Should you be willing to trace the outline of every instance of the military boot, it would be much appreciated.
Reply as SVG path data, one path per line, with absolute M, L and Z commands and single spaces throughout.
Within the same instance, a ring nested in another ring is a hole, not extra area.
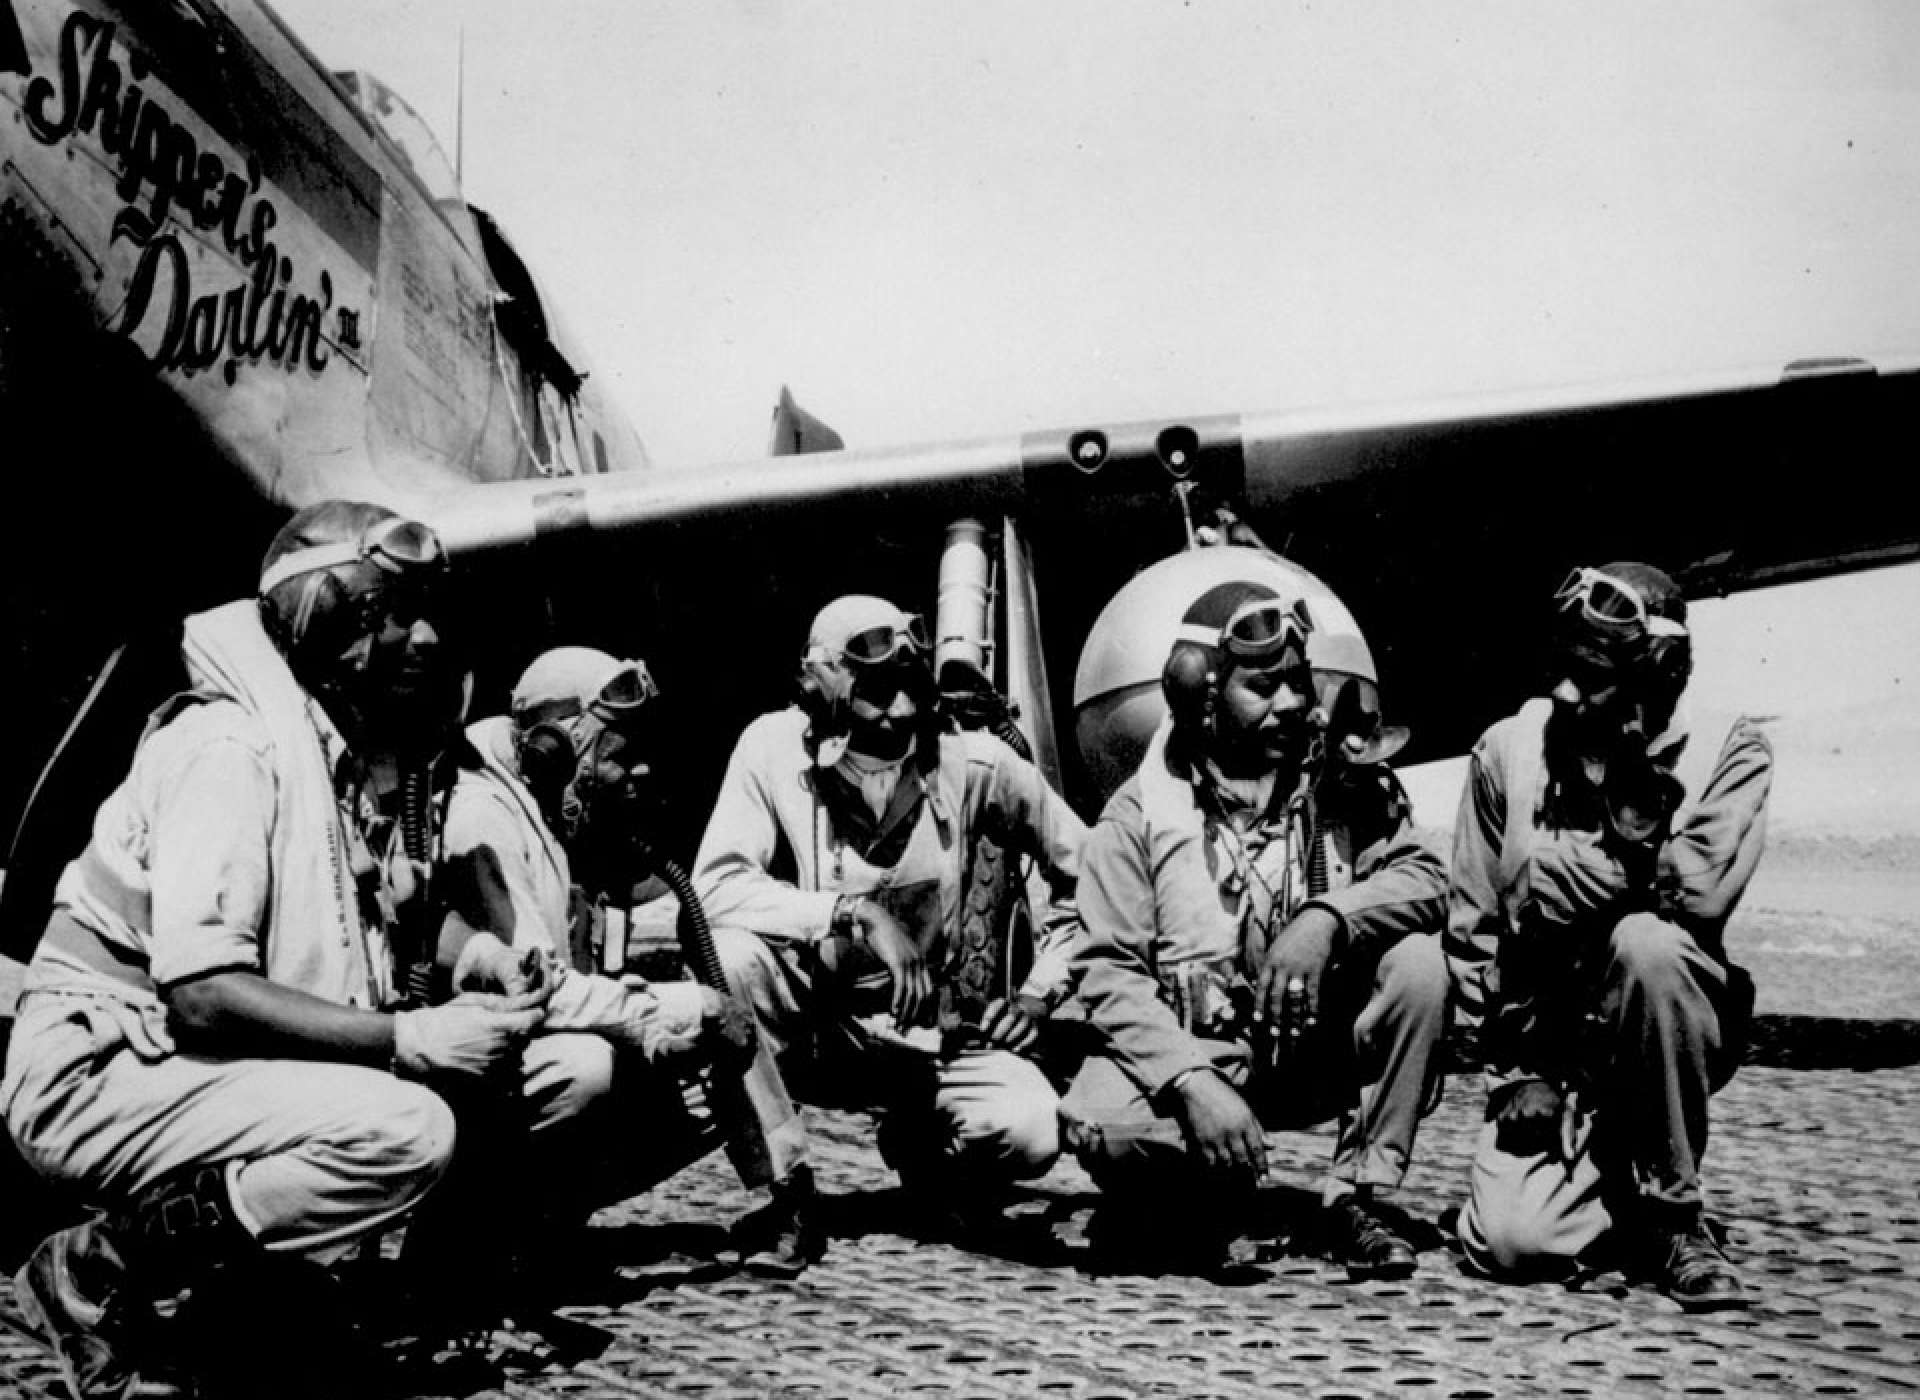
M 226 1183 L 226 1164 L 215 1163 L 186 1168 L 163 1176 L 109 1215 L 60 1232 L 43 1243 L 15 1278 L 21 1304 L 49 1335 L 74 1400 L 152 1400 L 195 1393 L 178 1366 L 167 1357 L 154 1303 L 197 1284 L 227 1265 L 259 1259 L 264 1253 L 235 1216 Z
M 1326 1208 L 1327 1225 L 1333 1258 L 1344 1265 L 1351 1280 L 1405 1278 L 1417 1268 L 1417 1254 L 1367 1193 L 1355 1193 Z
M 153 1354 L 158 1321 L 149 1296 L 130 1276 L 109 1220 L 97 1218 L 52 1234 L 40 1244 L 14 1277 L 15 1298 L 26 1317 L 50 1343 L 70 1395 L 76 1400 L 170 1400 L 193 1393 L 182 1377 Z
M 773 1184 L 771 1203 L 735 1228 L 742 1269 L 760 1276 L 787 1279 L 797 1277 L 826 1254 L 826 1236 L 820 1222 L 818 1198 L 810 1167 L 802 1163 L 786 1178 Z
M 1739 1273 L 1727 1259 L 1705 1219 L 1695 1219 L 1682 1227 L 1665 1233 L 1661 1243 L 1664 1247 L 1658 1275 L 1661 1288 L 1687 1312 L 1703 1312 L 1746 1307 L 1750 1301 Z

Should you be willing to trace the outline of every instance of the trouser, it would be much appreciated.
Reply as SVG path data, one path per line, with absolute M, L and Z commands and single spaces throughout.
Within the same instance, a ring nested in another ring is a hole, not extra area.
M 719 1125 L 684 1080 L 650 1065 L 637 1050 L 616 1049 L 606 1038 L 583 1031 L 535 1035 L 524 1050 L 515 1094 L 490 1081 L 448 1078 L 434 1083 L 458 1122 L 459 1146 L 442 1182 L 409 1223 L 403 1260 L 419 1316 L 431 1322 L 465 1326 L 527 1301 L 525 1288 L 546 1285 L 543 1269 L 566 1257 L 578 1230 L 594 1210 L 649 1189 L 720 1145 Z
M 1321 1183 L 1322 1199 L 1330 1205 L 1362 1187 L 1392 1188 L 1401 1182 L 1410 1163 L 1420 1119 L 1432 1101 L 1441 1070 L 1439 1051 L 1447 1022 L 1447 975 L 1438 935 L 1408 935 L 1374 960 L 1336 962 L 1329 968 L 1323 990 L 1322 1021 L 1349 1029 L 1312 1059 L 1297 1055 L 1270 1069 L 1252 1070 L 1246 1044 L 1221 1044 L 1215 1067 L 1240 1090 L 1268 1127 L 1313 1117 L 1312 1104 L 1329 1102 L 1329 1076 L 1340 1119 L 1332 1161 Z M 1096 1055 L 1085 1061 L 1061 1109 L 1082 1164 L 1104 1189 L 1144 1194 L 1200 1187 L 1207 1170 L 1189 1152 L 1184 1131 L 1113 1057 Z
M 751 1007 L 759 1030 L 760 1048 L 748 1075 L 784 1079 L 809 1101 L 872 1109 L 927 1121 L 945 1165 L 981 1186 L 1042 1176 L 1059 1156 L 1058 1096 L 1045 1075 L 1033 1062 L 1006 1051 L 984 1050 L 942 1059 L 917 1036 L 898 1033 L 887 1017 L 854 1018 L 846 1008 L 844 983 L 820 970 L 809 949 L 776 948 L 757 936 L 737 929 L 719 929 L 714 937 L 731 993 Z M 789 1107 L 786 1122 L 763 1121 L 763 1131 L 783 1142 L 791 1164 L 805 1159 L 804 1129 Z
M 604 1037 L 584 1031 L 538 1034 L 523 1051 L 519 1105 L 498 1124 L 504 1130 L 524 1135 L 531 1181 L 540 1197 L 553 1203 L 555 1217 L 584 1214 L 654 1186 L 719 1145 L 723 1128 L 693 1083 L 649 1064 L 637 1049 L 617 1049 Z M 497 1107 L 483 1110 L 490 1126 L 501 1117 Z M 486 1173 L 499 1179 L 500 1163 Z M 489 1096 L 479 1095 L 474 1107 L 487 1103 Z M 457 1107 L 464 1096 L 452 1092 Z
M 239 1224 L 264 1248 L 331 1262 L 365 1234 L 395 1221 L 420 1202 L 446 1171 L 454 1150 L 455 1123 L 447 1104 L 434 1092 L 381 1071 L 331 1063 L 257 1059 L 213 1060 L 178 1053 L 153 1061 L 140 1059 L 127 1043 L 115 1016 L 89 996 L 29 992 L 21 1002 L 0 1090 L 7 1124 L 25 1160 L 40 1174 L 102 1205 L 117 1207 L 169 1175 L 203 1165 L 223 1163 L 229 1198 Z
M 1744 1049 L 1745 1023 L 1751 1009 L 1751 981 L 1703 951 L 1687 931 L 1648 913 L 1620 919 L 1611 932 L 1596 1016 L 1586 1032 L 1595 1039 L 1585 1064 L 1588 1083 L 1567 1134 L 1572 1156 L 1564 1159 L 1560 1150 L 1520 1156 L 1502 1148 L 1496 1122 L 1486 1122 L 1479 1137 L 1458 1230 L 1468 1260 L 1486 1272 L 1525 1275 L 1563 1273 L 1628 1210 L 1642 1214 L 1652 1223 L 1687 1224 L 1701 1209 L 1700 1162 L 1707 1144 L 1709 1095 L 1729 1080 Z

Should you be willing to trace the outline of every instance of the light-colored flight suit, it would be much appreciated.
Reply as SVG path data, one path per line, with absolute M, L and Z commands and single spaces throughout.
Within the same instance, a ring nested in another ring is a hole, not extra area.
M 593 1155 L 610 1188 L 625 1194 L 661 1179 L 717 1143 L 717 1124 L 692 1117 L 678 1082 L 649 1063 L 647 1052 L 683 1048 L 701 1032 L 700 994 L 692 984 L 638 985 L 568 966 L 546 1007 L 545 1019 L 523 1052 L 521 1095 L 535 1138 L 578 1123 L 588 1139 L 562 1131 L 568 1150 Z M 478 721 L 466 731 L 473 758 L 458 775 L 448 808 L 446 850 L 450 878 L 477 895 L 463 911 L 470 926 L 493 934 L 516 950 L 539 949 L 567 963 L 574 906 L 570 863 L 564 847 L 546 825 L 534 797 L 519 778 L 512 747 L 512 721 L 504 716 Z
M 1013 848 L 1038 858 L 1049 878 L 1065 886 L 1076 876 L 1084 826 L 1035 769 L 996 737 L 974 733 L 941 736 L 934 763 L 908 758 L 887 809 L 874 819 L 838 772 L 816 765 L 805 744 L 806 716 L 794 707 L 755 719 L 735 746 L 696 861 L 695 885 L 712 922 L 731 989 L 755 1010 L 766 1057 L 790 1064 L 797 1050 L 831 1037 L 846 1054 L 837 1083 L 812 1089 L 861 1106 L 930 1108 L 944 1137 L 945 1154 L 982 1179 L 1017 1179 L 1044 1174 L 1058 1155 L 1057 1092 L 1034 1062 L 1001 1049 L 975 1049 L 935 1061 L 938 1037 L 926 1028 L 900 1028 L 873 1007 L 885 1005 L 883 968 L 861 947 L 832 975 L 825 974 L 815 954 L 842 895 L 865 894 L 892 912 L 924 951 L 938 982 L 960 920 L 972 836 L 990 822 Z M 1047 1002 L 1059 1000 L 1066 964 L 1059 948 L 1046 944 L 1022 990 Z M 1052 924 L 1055 938 L 1069 938 L 1070 919 Z M 886 1103 L 901 1092 L 931 1103 Z
M 374 863 L 351 814 L 363 791 L 358 767 L 323 711 L 302 692 L 262 629 L 251 599 L 187 619 L 184 652 L 195 688 L 140 743 L 127 778 L 97 811 L 91 842 L 60 878 L 52 921 L 28 968 L 0 1091 L 8 1127 L 28 1164 L 100 1205 L 117 1205 L 173 1171 L 222 1162 L 236 1217 L 265 1248 L 326 1258 L 411 1209 L 445 1173 L 456 1137 L 451 1110 L 433 1091 L 375 1068 L 309 1061 L 206 1057 L 174 1048 L 158 990 L 207 974 L 242 968 L 329 1002 L 375 1010 L 393 1000 L 391 955 L 359 883 Z

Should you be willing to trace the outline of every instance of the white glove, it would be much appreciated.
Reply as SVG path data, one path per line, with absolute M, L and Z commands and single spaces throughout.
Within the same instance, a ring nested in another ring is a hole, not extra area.
M 452 984 L 456 991 L 495 992 L 514 995 L 538 990 L 550 981 L 548 964 L 552 957 L 549 951 L 537 948 L 515 949 L 490 932 L 478 932 L 462 946 L 452 972 Z
M 696 1059 L 702 1062 L 744 1061 L 751 1058 L 758 1042 L 751 1014 L 742 1003 L 695 982 L 656 984 L 633 994 L 634 1001 L 646 1009 L 630 1023 L 631 1042 L 638 1045 L 649 1063 L 659 1064 Z
M 703 1025 L 710 1013 L 716 1014 L 723 999 L 714 991 L 694 981 L 650 985 L 645 993 L 634 994 L 633 1001 L 640 1004 L 650 996 L 652 1003 L 646 1014 L 636 1018 L 631 1027 L 632 1041 L 640 1047 L 650 1064 L 681 1058 L 691 1054 L 699 1042 Z
M 648 983 L 636 976 L 619 979 L 562 969 L 554 984 L 546 1023 L 549 1030 L 586 1031 L 603 1036 L 614 1044 L 639 1050 L 650 1064 L 693 1058 L 722 1062 L 734 1055 L 749 1060 L 758 1043 L 751 1013 L 743 1004 L 694 982 Z
M 396 1071 L 418 1077 L 439 1073 L 480 1076 L 518 1062 L 519 1054 L 545 1014 L 540 1004 L 524 1005 L 529 999 L 489 998 L 485 1001 L 462 999 L 443 1005 L 394 1014 L 394 1066 Z

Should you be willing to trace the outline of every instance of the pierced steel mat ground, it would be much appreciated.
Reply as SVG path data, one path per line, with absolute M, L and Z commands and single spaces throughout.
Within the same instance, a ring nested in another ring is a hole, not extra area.
M 544 1367 L 477 1390 L 479 1397 L 736 1397 L 1122 1400 L 1126 1397 L 1477 1397 L 1657 1395 L 1899 1396 L 1920 1393 L 1920 960 L 1919 878 L 1906 858 L 1830 871 L 1825 857 L 1803 889 L 1782 881 L 1742 916 L 1741 958 L 1759 982 L 1763 1013 L 1748 1064 L 1716 1101 L 1707 1181 L 1757 1301 L 1747 1312 L 1692 1319 L 1656 1293 L 1609 1275 L 1581 1293 L 1554 1286 L 1504 1287 L 1464 1276 L 1431 1231 L 1418 1273 L 1405 1283 L 1348 1284 L 1341 1271 L 1310 1256 L 1284 1255 L 1233 1281 L 1094 1275 L 1085 1229 L 1096 1198 L 1078 1169 L 1062 1167 L 1017 1201 L 1004 1234 L 956 1247 L 908 1216 L 860 1116 L 810 1112 L 834 1235 L 828 1259 L 795 1284 L 711 1274 L 726 1225 L 756 1204 L 717 1155 L 651 1194 L 596 1217 L 556 1323 L 543 1323 Z M 1460 1078 L 1426 1126 L 1402 1205 L 1424 1223 L 1460 1201 L 1481 1101 L 1476 1077 Z M 1331 1142 L 1326 1132 L 1274 1136 L 1278 1186 L 1267 1193 L 1267 1228 L 1296 1223 Z M 0 1327 L 0 1396 L 60 1395 L 51 1360 L 36 1344 Z M 703 1272 L 660 1257 L 676 1249 L 708 1262 Z M 263 1376 L 262 1400 L 281 1389 Z
M 1062 1167 L 1017 1200 L 1004 1233 L 958 1245 L 924 1236 L 870 1145 L 864 1118 L 810 1111 L 834 1237 L 828 1259 L 796 1284 L 725 1275 L 702 1282 L 661 1255 L 718 1255 L 721 1226 L 755 1205 L 716 1156 L 657 1191 L 597 1217 L 559 1326 L 544 1329 L 559 1355 L 483 1395 L 578 1397 L 1058 1397 L 1081 1400 L 1152 1396 L 1480 1397 L 1643 1394 L 1866 1396 L 1920 1393 L 1920 1041 L 1913 1024 L 1773 1019 L 1756 1058 L 1717 1100 L 1709 1183 L 1758 1300 L 1749 1311 L 1692 1319 L 1656 1293 L 1607 1275 L 1582 1292 L 1557 1286 L 1505 1287 L 1466 1277 L 1436 1242 L 1410 1281 L 1356 1285 L 1318 1258 L 1286 1255 L 1229 1279 L 1096 1275 L 1084 1230 L 1095 1199 L 1078 1169 Z M 1457 1202 L 1480 1101 L 1476 1082 L 1456 1080 L 1428 1127 L 1402 1203 L 1423 1222 Z M 1330 1140 L 1325 1132 L 1275 1135 L 1279 1186 L 1268 1193 L 1274 1219 L 1298 1219 Z M 0 1379 L 11 1396 L 60 1394 L 45 1353 L 11 1333 L 0 1333 Z
M 986 1254 L 903 1236 L 898 1197 L 850 1117 L 830 1120 L 822 1180 L 837 1193 L 837 1238 L 827 1263 L 795 1286 L 738 1279 L 659 1292 L 635 1306 L 573 1308 L 568 1315 L 612 1333 L 608 1352 L 549 1393 L 859 1396 L 1250 1396 L 1275 1392 L 1328 1396 L 1608 1395 L 1637 1389 L 1703 1395 L 1865 1395 L 1920 1389 L 1920 1201 L 1915 1198 L 1920 1070 L 1805 1072 L 1754 1068 L 1722 1095 L 1713 1163 L 1717 1202 L 1762 1299 L 1749 1313 L 1694 1320 L 1648 1290 L 1502 1287 L 1463 1277 L 1443 1249 L 1429 1250 L 1412 1281 L 1355 1285 L 1316 1258 L 1284 1258 L 1231 1285 L 1189 1278 L 1089 1277 L 1083 1227 L 1093 1199 L 1078 1172 L 1062 1168 L 1013 1211 L 1014 1228 Z M 1432 1124 L 1405 1203 L 1428 1221 L 1458 1197 L 1479 1096 L 1465 1083 L 1452 1090 Z M 748 1203 L 716 1163 L 629 1209 L 630 1219 L 652 1223 L 729 1217 Z M 1329 1145 L 1325 1134 L 1276 1136 L 1283 1181 L 1310 1182 Z

